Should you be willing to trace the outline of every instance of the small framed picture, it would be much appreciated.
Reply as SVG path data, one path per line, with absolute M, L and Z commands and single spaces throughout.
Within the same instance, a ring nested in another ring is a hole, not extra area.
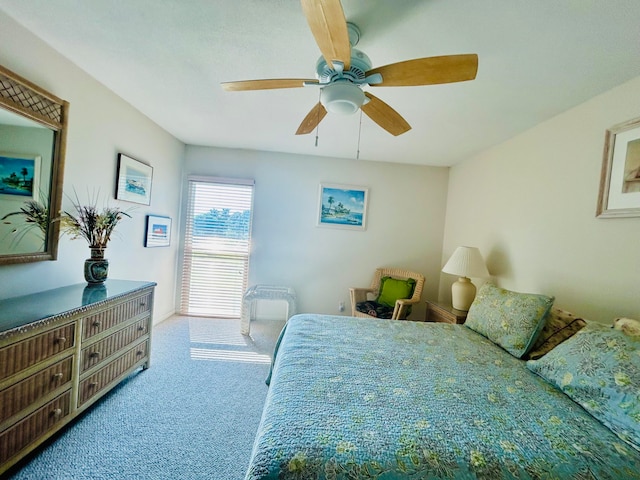
M 39 185 L 41 157 L 38 155 L 28 155 L 4 153 L 0 153 L 0 194 L 11 196 L 17 200 L 39 200 Z
M 606 130 L 604 153 L 598 202 L 596 216 L 601 218 L 632 217 L 640 217 L 640 117 L 614 126 Z
M 120 153 L 118 156 L 118 164 L 116 188 L 116 199 L 147 205 L 151 205 L 150 204 L 153 170 L 151 166 L 134 159 L 124 154 Z
M 317 216 L 317 226 L 351 229 L 354 230 L 365 230 L 366 226 L 366 220 L 368 196 L 368 188 L 349 185 L 327 184 L 320 184 L 319 201 Z
M 147 215 L 146 220 L 146 233 L 144 245 L 146 247 L 163 247 L 170 246 L 171 232 L 171 225 L 172 221 L 170 217 L 151 215 Z

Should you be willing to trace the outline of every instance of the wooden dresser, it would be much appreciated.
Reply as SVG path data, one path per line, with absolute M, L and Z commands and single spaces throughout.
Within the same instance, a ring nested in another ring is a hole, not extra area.
M 149 360 L 154 290 L 156 283 L 116 280 L 108 280 L 104 285 L 89 287 L 84 283 L 0 301 L 0 475 L 105 394 L 138 367 L 148 368 Z

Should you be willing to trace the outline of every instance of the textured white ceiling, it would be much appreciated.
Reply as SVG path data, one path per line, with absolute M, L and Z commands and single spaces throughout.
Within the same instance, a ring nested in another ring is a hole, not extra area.
M 329 114 L 320 125 L 318 147 L 314 135 L 294 136 L 299 123 L 318 100 L 318 90 L 314 87 L 246 92 L 224 92 L 219 85 L 223 81 L 269 78 L 313 78 L 315 64 L 320 54 L 297 0 L 0 0 L 0 8 L 186 144 L 254 149 L 348 158 L 355 158 L 358 147 L 360 115 L 342 116 Z M 640 0 L 343 0 L 345 16 L 360 27 L 362 36 L 358 47 L 370 57 L 374 67 L 419 57 L 465 53 L 479 54 L 479 69 L 476 81 L 434 86 L 376 88 L 374 94 L 397 110 L 414 128 L 407 133 L 394 138 L 363 115 L 360 145 L 360 159 L 434 165 L 452 165 L 640 74 Z

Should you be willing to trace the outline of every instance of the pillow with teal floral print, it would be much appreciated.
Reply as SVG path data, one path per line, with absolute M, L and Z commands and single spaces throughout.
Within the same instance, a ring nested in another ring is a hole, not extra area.
M 528 360 L 527 367 L 531 370 L 561 390 L 625 441 L 640 451 L 640 336 L 629 335 L 622 331 L 600 324 L 588 323 L 584 328 L 538 360 Z
M 470 308 L 464 325 L 486 337 L 503 348 L 517 358 L 521 358 L 534 344 L 544 325 L 546 317 L 553 304 L 554 297 L 537 294 L 520 293 L 500 288 L 492 284 L 487 283 L 482 286 Z

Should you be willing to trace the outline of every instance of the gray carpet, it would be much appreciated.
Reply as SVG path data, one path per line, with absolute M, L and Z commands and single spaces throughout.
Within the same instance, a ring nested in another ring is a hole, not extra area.
M 268 372 L 270 357 L 283 322 L 263 320 L 252 322 L 250 339 L 239 334 L 239 321 L 188 317 L 174 317 L 154 327 L 152 341 L 151 369 L 136 372 L 33 455 L 9 472 L 12 479 L 98 480 L 143 479 L 204 479 L 239 480 L 244 478 L 267 390 L 264 381 Z

